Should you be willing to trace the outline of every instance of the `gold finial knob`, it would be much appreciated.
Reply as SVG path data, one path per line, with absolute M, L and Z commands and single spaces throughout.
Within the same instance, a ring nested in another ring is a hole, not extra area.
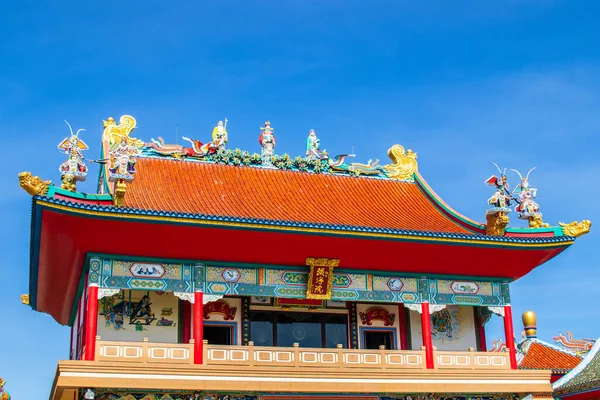
M 522 319 L 524 327 L 526 338 L 533 338 L 537 337 L 536 314 L 532 311 L 527 311 L 522 314 Z

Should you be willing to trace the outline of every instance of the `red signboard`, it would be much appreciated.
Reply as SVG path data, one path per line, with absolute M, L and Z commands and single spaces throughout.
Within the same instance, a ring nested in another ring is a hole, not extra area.
M 236 307 L 232 307 L 224 301 L 219 300 L 205 304 L 203 308 L 204 319 L 209 319 L 211 314 L 217 314 L 222 315 L 224 320 L 234 320 L 237 309 Z
M 393 326 L 395 319 L 395 314 L 389 313 L 386 309 L 378 307 L 368 309 L 365 313 L 361 312 L 359 314 L 362 324 L 370 326 L 374 320 L 379 320 L 384 322 L 384 326 Z

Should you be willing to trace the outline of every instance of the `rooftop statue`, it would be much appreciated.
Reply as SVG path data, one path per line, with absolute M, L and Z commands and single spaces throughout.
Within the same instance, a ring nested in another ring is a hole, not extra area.
M 197 157 L 203 157 L 214 154 L 221 150 L 225 150 L 225 145 L 228 141 L 228 135 L 226 127 L 228 121 L 225 117 L 225 124 L 223 121 L 219 121 L 216 127 L 214 127 L 212 134 L 212 141 L 203 144 L 201 141 L 184 137 L 181 138 L 189 142 L 190 142 L 192 147 L 183 149 L 183 154 L 188 156 Z
M 553 338 L 555 342 L 572 351 L 580 355 L 585 354 L 591 350 L 596 341 L 593 339 L 573 339 L 571 332 L 567 332 L 566 336 L 559 332 L 559 336 Z
M 536 168 L 534 167 L 527 173 L 526 177 L 523 177 L 518 170 L 512 169 L 511 170 L 517 173 L 521 179 L 520 183 L 515 188 L 512 193 L 516 193 L 519 198 L 515 199 L 518 204 L 515 209 L 520 219 L 528 220 L 531 228 L 547 227 L 549 225 L 542 222 L 542 215 L 539 211 L 539 206 L 533 199 L 536 197 L 537 189 L 531 188 L 528 180 L 529 174 Z
M 314 129 L 311 129 L 308 136 L 306 144 L 306 158 L 316 160 L 329 159 L 328 154 L 325 150 L 323 151 L 319 150 L 320 141 L 317 137 Z
M 264 127 L 260 128 L 262 132 L 261 133 L 258 140 L 262 148 L 261 154 L 263 159 L 263 164 L 267 165 L 271 165 L 270 159 L 274 154 L 274 150 L 276 143 L 275 136 L 270 121 L 264 122 Z
M 135 158 L 140 152 L 139 148 L 130 140 L 126 137 L 123 136 L 118 143 L 114 143 L 109 149 L 109 173 L 110 171 L 109 181 L 115 181 L 122 179 L 126 182 L 130 182 L 133 180 L 135 172 Z
M 388 178 L 399 180 L 410 180 L 418 170 L 417 158 L 417 154 L 410 149 L 405 151 L 404 147 L 398 144 L 394 144 L 388 151 L 388 155 L 393 163 L 384 166 L 385 173 Z
M 507 213 L 511 212 L 510 206 L 510 202 L 513 198 L 509 190 L 509 186 L 507 178 L 505 174 L 506 170 L 502 171 L 495 162 L 494 164 L 500 173 L 500 177 L 493 175 L 485 181 L 485 183 L 496 188 L 496 192 L 488 200 L 488 204 L 494 207 L 488 211 L 487 214 Z
M 85 163 L 82 151 L 88 149 L 88 147 L 78 136 L 80 132 L 86 129 L 79 129 L 75 134 L 69 123 L 65 121 L 70 130 L 70 137 L 64 139 L 58 146 L 59 149 L 64 151 L 67 155 L 67 160 L 60 165 L 59 168 L 63 182 L 63 188 L 68 190 L 75 191 L 75 181 L 84 181 L 87 176 L 88 168 Z
M 111 145 L 115 143 L 120 143 L 123 137 L 127 138 L 128 143 L 139 148 L 143 147 L 144 142 L 135 138 L 130 137 L 131 132 L 136 128 L 136 121 L 134 117 L 127 115 L 122 115 L 119 120 L 119 125 L 116 124 L 114 118 L 110 117 L 105 121 L 103 121 L 104 129 L 102 139 Z
M 7 381 L 0 377 L 0 400 L 10 400 L 11 398 L 10 394 L 4 390 L 4 386 L 6 382 Z
M 486 218 L 487 222 L 486 227 L 486 234 L 494 236 L 503 236 L 505 233 L 505 229 L 510 220 L 506 214 L 511 213 L 510 202 L 513 198 L 509 190 L 509 185 L 505 174 L 506 170 L 502 171 L 495 162 L 494 164 L 500 173 L 500 177 L 493 175 L 485 181 L 485 183 L 496 188 L 496 192 L 488 200 L 488 204 L 494 207 L 486 211 Z
M 384 167 L 378 165 L 379 160 L 371 161 L 370 159 L 367 164 L 355 163 L 346 163 L 345 160 L 348 157 L 354 157 L 354 154 L 342 154 L 328 160 L 331 172 L 342 172 L 351 173 L 357 175 L 384 175 Z

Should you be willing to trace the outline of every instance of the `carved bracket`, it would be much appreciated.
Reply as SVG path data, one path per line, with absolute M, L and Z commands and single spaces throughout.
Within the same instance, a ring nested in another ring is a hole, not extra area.
M 422 307 L 420 303 L 411 304 L 407 304 L 405 303 L 404 305 L 407 309 L 418 312 L 418 313 L 422 313 Z
M 503 317 L 505 316 L 504 309 L 504 307 L 500 306 L 488 306 L 488 309 L 495 314 L 500 316 Z
M 105 297 L 111 297 L 119 293 L 120 289 L 104 288 L 99 288 L 98 293 L 98 298 L 99 300 Z
M 187 301 L 193 304 L 194 302 L 194 293 L 182 292 L 173 292 L 174 295 L 180 299 L 184 301 Z
M 205 294 L 203 297 L 203 305 L 219 300 L 223 298 L 223 295 Z
M 430 313 L 432 314 L 436 312 L 438 312 L 446 308 L 446 304 L 431 304 L 429 305 Z

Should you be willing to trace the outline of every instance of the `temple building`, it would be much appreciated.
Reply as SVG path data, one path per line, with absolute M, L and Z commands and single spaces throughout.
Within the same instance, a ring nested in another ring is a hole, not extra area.
M 276 129 L 267 121 L 257 134 L 260 153 L 228 149 L 227 119 L 217 124 L 208 143 L 184 137 L 187 146 L 137 138 L 136 120 L 128 115 L 104 121 L 99 160 L 85 159 L 88 144 L 74 130 L 59 144 L 67 159 L 59 167 L 61 183 L 53 185 L 45 171 L 19 173 L 20 186 L 32 196 L 30 287 L 22 302 L 71 328 L 69 360 L 60 360 L 50 392 L 50 400 L 98 399 L 103 400 L 285 400 L 318 399 L 395 400 L 552 398 L 553 370 L 519 368 L 520 350 L 514 340 L 510 284 L 564 251 L 591 228 L 591 221 L 551 224 L 544 222 L 527 172 L 511 192 L 505 168 L 483 182 L 493 187 L 483 223 L 472 220 L 449 207 L 418 173 L 417 153 L 398 145 L 390 146 L 388 164 L 350 162 L 351 155 L 330 156 L 321 146 L 315 130 L 310 131 L 300 158 L 277 154 Z M 506 348 L 502 351 L 487 351 L 484 324 L 491 318 L 503 318 Z M 99 165 L 97 194 L 78 191 L 78 183 L 86 179 L 90 161 Z M 527 223 L 527 227 L 510 227 L 512 212 Z M 535 350 L 538 342 L 531 338 L 524 360 Z

